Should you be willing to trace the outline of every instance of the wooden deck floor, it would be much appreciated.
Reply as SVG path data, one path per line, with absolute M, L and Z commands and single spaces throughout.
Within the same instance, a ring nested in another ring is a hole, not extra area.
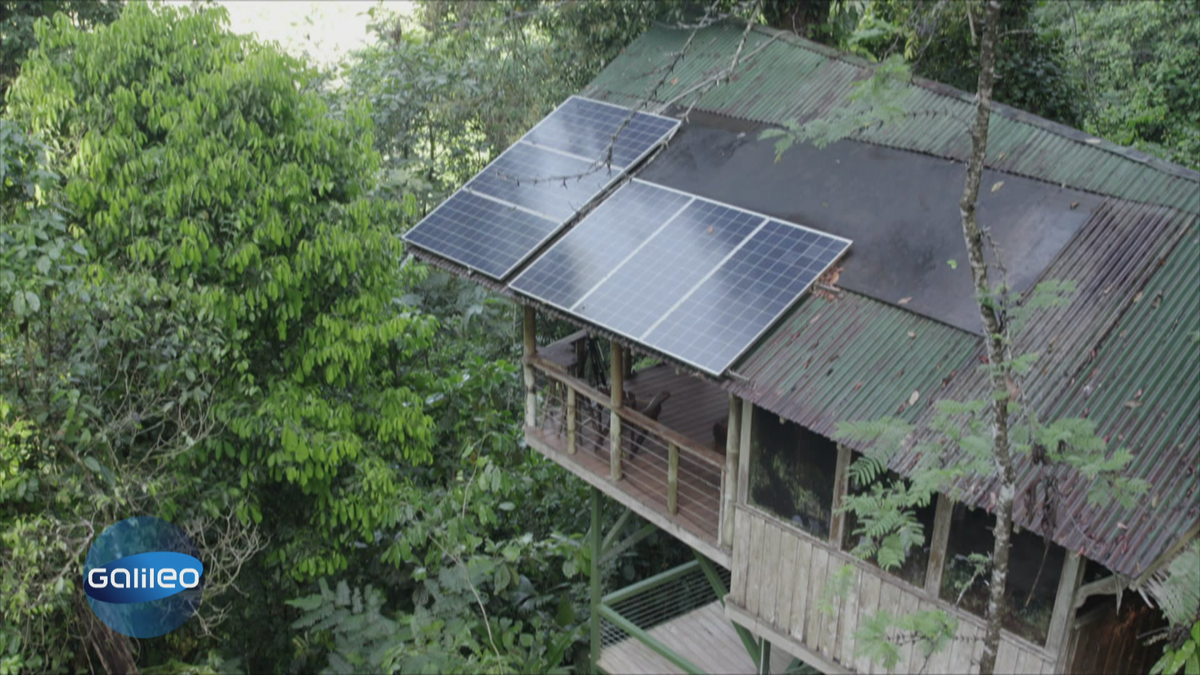
M 719 602 L 716 601 L 650 629 L 649 634 L 706 672 L 726 674 L 751 673 L 755 671 L 754 664 Z M 683 671 L 635 639 L 627 639 L 603 649 L 599 661 L 600 668 L 610 675 L 679 673 Z M 791 656 L 777 649 L 772 652 L 771 673 L 782 673 L 790 662 Z

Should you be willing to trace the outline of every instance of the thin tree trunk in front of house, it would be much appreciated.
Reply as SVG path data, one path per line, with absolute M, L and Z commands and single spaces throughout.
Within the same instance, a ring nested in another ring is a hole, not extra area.
M 980 63 L 975 115 L 971 129 L 972 148 L 962 197 L 959 205 L 968 257 L 984 329 L 988 360 L 992 369 L 991 379 L 993 398 L 993 453 L 997 471 L 998 485 L 992 497 L 995 519 L 992 575 L 980 672 L 989 675 L 994 671 L 1003 617 L 1006 607 L 1004 595 L 1007 580 L 1013 509 L 1016 487 L 1008 434 L 1008 403 L 1009 354 L 1005 338 L 1004 318 L 997 314 L 996 305 L 982 301 L 992 295 L 988 277 L 984 237 L 977 219 L 976 207 L 986 153 L 994 76 L 999 0 L 989 0 L 981 42 Z

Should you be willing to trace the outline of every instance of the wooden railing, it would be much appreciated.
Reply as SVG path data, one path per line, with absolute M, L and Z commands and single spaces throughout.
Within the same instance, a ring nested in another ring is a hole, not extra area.
M 535 354 L 524 360 L 536 372 L 535 385 L 538 391 L 536 426 L 546 436 L 557 439 L 568 456 L 586 455 L 593 465 L 597 460 L 607 465 L 609 479 L 617 483 L 629 482 L 631 486 L 660 499 L 667 514 L 715 545 L 723 522 L 722 496 L 725 483 L 725 460 L 723 454 L 699 444 L 675 430 L 627 406 L 614 406 L 611 394 L 591 386 L 559 364 Z M 616 426 L 620 440 L 615 443 L 610 432 Z

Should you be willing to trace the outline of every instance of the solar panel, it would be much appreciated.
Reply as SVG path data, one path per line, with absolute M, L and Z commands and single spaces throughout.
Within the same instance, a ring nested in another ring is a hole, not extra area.
M 780 317 L 851 244 L 848 240 L 636 179 L 621 188 L 518 276 L 510 287 L 717 376 L 721 374 Z
M 775 220 L 770 221 L 694 290 L 668 317 L 645 335 L 645 341 L 664 353 L 677 355 L 711 373 L 720 373 L 773 324 L 784 312 L 845 250 L 847 242 Z
M 593 210 L 580 224 L 569 231 L 534 264 L 511 282 L 511 286 L 568 312 L 579 300 L 675 215 L 681 209 L 692 201 L 692 197 L 639 182 L 632 182 L 623 186 Z
M 525 140 L 530 143 L 560 150 L 591 161 L 601 158 L 607 159 L 608 145 L 613 144 L 612 164 L 619 168 L 627 167 L 656 145 L 680 123 L 675 119 L 640 113 L 629 119 L 630 110 L 624 107 L 572 96 L 551 116 L 546 118 L 527 134 Z M 616 140 L 614 144 L 612 136 L 619 131 Z
M 624 169 L 636 163 L 671 134 L 680 123 L 676 120 L 577 97 L 570 98 L 404 235 L 405 241 L 494 278 L 503 279 L 548 240 L 581 209 L 622 175 Z M 610 165 L 604 161 L 614 133 L 618 133 Z
M 423 220 L 420 226 L 410 231 L 406 239 L 417 246 L 436 251 L 441 255 L 495 278 L 501 278 L 532 250 L 559 228 L 558 221 L 547 219 L 466 191 L 459 191 L 440 205 Z

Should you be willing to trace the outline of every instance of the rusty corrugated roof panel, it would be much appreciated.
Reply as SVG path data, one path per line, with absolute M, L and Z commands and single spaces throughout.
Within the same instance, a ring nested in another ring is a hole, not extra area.
M 1107 195 L 1168 206 L 1200 214 L 1199 174 L 999 104 L 992 116 L 988 160 L 991 168 Z M 749 35 L 742 53 L 754 57 L 743 61 L 726 85 L 708 89 L 697 103 L 697 109 L 775 125 L 794 120 L 804 123 L 842 107 L 856 82 L 870 75 L 865 63 L 798 37 L 755 26 Z M 905 103 L 906 117 L 898 123 L 872 127 L 855 136 L 859 140 L 965 161 L 971 144 L 966 129 L 972 117 L 971 97 L 963 92 L 917 78 Z M 589 94 L 628 103 L 640 101 L 687 39 L 690 31 L 661 27 L 647 31 L 589 85 Z M 657 96 L 658 103 L 670 102 L 728 66 L 742 36 L 742 26 L 724 22 L 699 31 L 687 55 L 680 60 Z M 679 102 L 686 106 L 692 99 L 686 96 Z
M 1079 285 L 1069 307 L 1039 311 L 1017 339 L 1016 353 L 1038 352 L 1039 367 L 1023 381 L 1025 403 L 1037 409 L 1042 420 L 1082 416 L 1097 422 L 1097 433 L 1108 440 L 1111 451 L 1124 446 L 1135 454 L 1127 474 L 1149 482 L 1149 494 L 1130 510 L 1111 504 L 1093 507 L 1086 503 L 1087 487 L 1078 474 L 1063 467 L 1054 469 L 1061 498 L 1056 502 L 1055 531 L 1046 534 L 1040 508 L 1028 513 L 1025 499 L 1017 500 L 1016 521 L 1121 573 L 1136 576 L 1146 569 L 1159 553 L 1199 522 L 1195 475 L 1200 459 L 1200 328 L 1200 240 L 1196 217 L 1173 209 L 1112 200 L 1099 209 L 1043 275 L 1043 279 L 1072 279 Z M 972 367 L 937 397 L 963 401 L 981 397 L 987 388 L 983 371 Z M 1022 457 L 1017 460 L 1018 487 L 1022 495 L 1043 477 L 1042 470 Z M 962 482 L 963 500 L 988 508 L 992 483 Z M 899 457 L 894 468 L 908 471 L 917 458 Z M 983 353 L 981 346 L 969 360 L 978 363 Z M 926 407 L 926 422 L 933 411 Z
M 954 379 L 977 350 L 977 336 L 858 294 L 842 290 L 833 300 L 810 294 L 736 366 L 736 374 L 725 381 L 725 388 L 775 413 L 830 437 L 838 421 L 896 416 L 914 420 L 924 401 Z M 915 391 L 918 398 L 917 405 L 908 405 Z

